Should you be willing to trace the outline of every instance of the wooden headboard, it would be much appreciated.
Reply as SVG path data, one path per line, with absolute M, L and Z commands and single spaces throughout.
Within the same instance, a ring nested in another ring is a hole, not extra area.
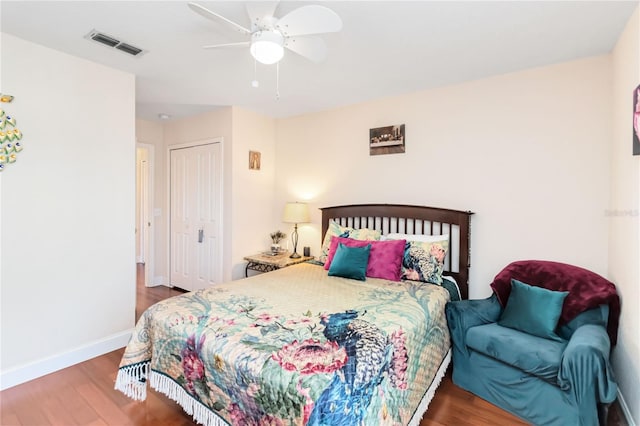
M 446 274 L 453 276 L 458 284 L 463 299 L 468 299 L 468 289 L 470 258 L 470 221 L 472 212 L 430 207 L 387 204 L 364 204 L 362 205 L 347 205 L 321 208 L 322 212 L 322 237 L 326 234 L 330 220 L 334 220 L 341 225 L 356 228 L 366 228 L 380 230 L 382 234 L 395 233 L 433 235 L 449 234 L 449 252 L 445 258 L 444 267 Z

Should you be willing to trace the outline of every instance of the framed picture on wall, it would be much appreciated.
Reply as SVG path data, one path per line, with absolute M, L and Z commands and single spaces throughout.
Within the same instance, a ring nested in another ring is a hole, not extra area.
M 249 151 L 249 169 L 252 170 L 260 170 L 261 157 L 261 153 L 257 151 Z
M 640 84 L 634 89 L 633 100 L 633 155 L 640 155 Z
M 405 124 L 400 124 L 370 129 L 369 141 L 370 155 L 379 155 L 399 153 L 405 153 Z

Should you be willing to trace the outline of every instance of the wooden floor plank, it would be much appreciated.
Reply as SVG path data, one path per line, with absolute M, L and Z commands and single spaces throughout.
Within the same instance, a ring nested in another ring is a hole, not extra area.
M 27 390 L 27 394 L 25 398 L 21 398 L 13 408 L 14 411 L 21 425 L 49 425 L 48 420 L 40 408 L 39 401 L 32 399 Z
M 56 394 L 51 394 L 42 400 L 41 408 L 51 425 L 70 425 L 76 423 L 71 413 L 65 409 L 63 404 Z
M 118 425 L 122 425 L 123 426 L 131 424 L 129 419 L 111 399 L 108 395 L 112 393 L 111 391 L 107 393 L 101 391 L 94 383 L 90 382 L 82 384 L 77 387 L 78 391 L 87 402 L 107 424 Z
M 88 362 L 79 364 L 79 368 L 81 368 L 86 376 L 90 378 L 93 384 L 102 392 L 109 397 L 112 403 L 120 407 L 129 403 L 130 399 L 120 392 L 111 392 L 114 388 L 117 374 L 117 366 L 115 370 L 112 366 L 118 365 L 121 357 L 124 352 L 124 348 L 120 350 L 112 352 L 106 356 L 98 357 Z
M 422 420 L 420 426 L 456 425 L 467 426 L 511 425 L 515 426 L 528 424 L 518 418 L 505 411 L 501 410 L 484 400 L 454 385 L 451 378 L 451 369 L 449 369 L 438 389 L 436 394 Z
M 20 425 L 19 420 L 15 411 L 15 406 L 17 402 L 18 395 L 11 393 L 0 392 L 0 425 Z
M 13 413 L 6 413 L 8 414 L 3 413 L 1 417 L 1 421 L 3 426 L 21 426 L 21 424 L 16 414 L 12 412 Z
M 86 425 L 98 420 L 99 416 L 95 409 L 86 403 L 86 402 L 75 388 L 69 386 L 60 391 L 60 397 L 63 406 L 72 416 L 76 425 Z M 64 380 L 64 375 L 60 377 Z
M 110 426 L 108 422 L 107 424 L 103 419 L 99 418 L 94 421 L 86 425 L 89 426 Z

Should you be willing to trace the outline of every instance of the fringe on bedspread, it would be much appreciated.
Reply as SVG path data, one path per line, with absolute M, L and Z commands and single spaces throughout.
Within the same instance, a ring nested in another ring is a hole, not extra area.
M 187 414 L 192 416 L 195 422 L 207 426 L 227 426 L 227 422 L 223 420 L 202 403 L 195 399 L 185 390 L 170 378 L 160 373 L 153 371 L 149 371 L 150 362 L 147 361 L 124 367 L 122 367 L 118 371 L 115 388 L 134 400 L 142 401 L 146 399 L 147 393 L 147 377 L 152 388 L 157 391 L 165 395 L 179 404 Z
M 146 399 L 146 386 L 148 377 L 151 387 L 155 390 L 165 395 L 179 404 L 187 414 L 192 416 L 195 422 L 207 426 L 228 426 L 226 422 L 203 404 L 192 397 L 189 393 L 170 378 L 160 373 L 153 371 L 149 372 L 149 361 L 144 362 L 120 368 L 116 380 L 115 389 L 120 391 L 132 399 L 141 401 Z M 418 426 L 445 374 L 451 360 L 451 348 L 444 358 L 430 386 L 425 393 L 408 426 Z
M 228 423 L 217 415 L 209 408 L 191 396 L 187 391 L 177 384 L 170 378 L 158 372 L 151 371 L 150 383 L 151 387 L 157 391 L 162 393 L 179 404 L 187 414 L 192 416 L 195 422 L 207 426 L 228 426 Z
M 435 395 L 436 390 L 439 386 L 446 373 L 449 364 L 451 360 L 451 347 L 442 362 L 430 386 L 423 397 L 412 418 L 408 425 L 409 426 L 418 426 L 431 401 Z
M 115 389 L 120 391 L 129 397 L 135 400 L 141 401 L 146 399 L 147 383 L 147 378 L 149 375 L 149 369 L 150 361 L 144 361 L 132 365 L 121 367 L 118 372 L 115 385 Z

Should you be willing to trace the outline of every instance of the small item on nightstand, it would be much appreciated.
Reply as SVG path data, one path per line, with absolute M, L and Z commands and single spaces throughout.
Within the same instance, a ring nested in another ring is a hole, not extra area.
M 309 257 L 310 255 L 310 247 L 306 246 L 303 249 L 303 254 L 305 257 Z
M 286 238 L 286 234 L 285 234 L 279 230 L 276 231 L 270 234 L 271 240 L 272 238 L 272 243 L 270 248 L 274 255 L 279 253 L 281 252 L 280 241 L 285 238 Z

